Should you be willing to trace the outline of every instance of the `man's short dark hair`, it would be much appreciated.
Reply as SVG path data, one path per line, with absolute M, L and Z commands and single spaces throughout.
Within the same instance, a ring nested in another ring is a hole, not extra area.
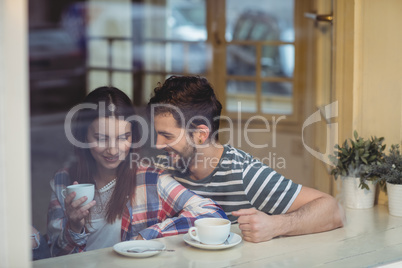
M 214 137 L 215 140 L 218 140 L 219 119 L 222 109 L 222 105 L 217 99 L 213 89 L 207 79 L 197 76 L 170 76 L 165 82 L 154 89 L 154 95 L 150 100 L 148 104 L 149 109 L 154 104 L 169 104 L 179 109 L 177 110 L 168 106 L 161 105 L 153 106 L 155 114 L 156 115 L 167 113 L 171 113 L 175 119 L 178 127 L 185 128 L 186 126 L 195 127 L 202 124 L 207 125 L 210 129 L 210 137 Z M 178 111 L 182 112 L 181 116 Z

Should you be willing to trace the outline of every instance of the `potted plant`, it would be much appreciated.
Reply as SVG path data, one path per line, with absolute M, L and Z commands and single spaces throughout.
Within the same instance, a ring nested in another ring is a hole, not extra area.
M 334 167 L 331 171 L 331 173 L 335 178 L 342 177 L 342 190 L 343 200 L 346 206 L 352 208 L 369 208 L 374 205 L 375 191 L 375 183 L 371 177 L 366 176 L 368 168 L 371 164 L 382 160 L 384 153 L 385 145 L 382 145 L 384 138 L 371 137 L 370 141 L 359 137 L 357 131 L 354 131 L 354 140 L 350 139 L 345 140 L 342 146 L 336 144 L 335 146 L 336 150 L 334 155 L 329 156 L 331 161 L 334 165 Z
M 388 195 L 388 201 L 389 211 L 391 215 L 398 216 L 402 216 L 402 156 L 400 150 L 399 144 L 393 144 L 389 150 L 389 154 L 384 156 L 382 160 L 371 164 L 367 172 L 366 177 L 374 177 L 376 182 L 378 182 L 382 187 L 386 186 L 386 190 Z

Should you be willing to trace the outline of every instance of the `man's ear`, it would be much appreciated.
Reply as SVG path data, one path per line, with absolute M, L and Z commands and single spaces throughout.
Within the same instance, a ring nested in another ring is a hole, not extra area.
M 210 132 L 210 131 L 209 127 L 203 124 L 197 126 L 197 129 L 195 133 L 196 135 L 195 134 L 196 141 L 195 139 L 196 144 L 200 144 L 198 145 L 204 144 L 205 141 L 209 138 Z

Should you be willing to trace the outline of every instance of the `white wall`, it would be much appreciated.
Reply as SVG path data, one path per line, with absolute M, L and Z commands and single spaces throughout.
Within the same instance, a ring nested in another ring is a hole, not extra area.
M 384 1 L 376 0 L 357 0 L 355 6 L 359 8 L 355 16 L 355 26 L 357 30 L 355 48 L 355 84 L 353 92 L 353 123 L 354 129 L 358 130 L 360 135 L 367 138 L 372 136 L 385 137 L 385 142 L 387 145 L 386 153 L 392 144 L 402 144 L 402 55 L 401 51 L 402 43 L 402 35 L 398 34 L 402 25 L 402 17 L 400 13 L 402 10 L 402 1 L 398 0 L 388 0 Z M 387 198 L 384 192 L 380 192 L 378 203 L 383 204 L 387 202 Z
M 334 71 L 335 79 L 335 91 L 340 104 L 339 111 L 339 125 L 340 131 L 339 140 L 341 144 L 346 138 L 352 138 L 354 129 L 358 131 L 360 136 L 366 138 L 384 136 L 388 149 L 392 143 L 402 143 L 402 56 L 401 52 L 402 36 L 398 33 L 402 24 L 400 13 L 402 9 L 402 0 L 335 0 L 335 5 L 338 9 L 337 16 L 334 22 L 336 29 L 335 41 L 337 52 Z M 387 199 L 382 191 L 377 203 L 385 203 Z
M 402 43 L 402 35 L 398 33 L 402 24 L 402 1 L 398 0 L 387 0 L 385 1 L 373 0 L 358 1 L 361 6 L 361 16 L 357 17 L 357 23 L 361 25 L 361 43 L 358 50 L 357 61 L 358 66 L 357 71 L 359 82 L 355 89 L 355 105 L 357 106 L 354 119 L 354 123 L 357 129 L 360 129 L 361 134 L 370 137 L 371 135 L 384 136 L 387 144 L 402 142 L 402 55 L 401 51 Z
M 27 70 L 27 0 L 0 0 L 0 261 L 0 267 L 30 267 L 31 252 L 29 235 L 30 231 L 30 210 L 29 149 L 28 99 Z

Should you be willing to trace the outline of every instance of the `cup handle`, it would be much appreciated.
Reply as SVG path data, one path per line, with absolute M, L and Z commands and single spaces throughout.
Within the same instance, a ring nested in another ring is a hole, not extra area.
M 63 197 L 64 198 L 66 198 L 66 194 L 65 196 L 66 192 L 66 189 L 62 189 L 61 194 Z
M 197 228 L 195 227 L 190 227 L 188 231 L 189 236 L 193 239 L 200 242 L 200 240 L 197 232 Z M 192 233 L 194 230 L 195 234 L 195 235 Z

